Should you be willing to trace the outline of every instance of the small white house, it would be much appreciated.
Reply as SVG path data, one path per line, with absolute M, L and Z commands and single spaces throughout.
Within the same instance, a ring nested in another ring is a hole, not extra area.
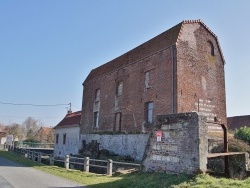
M 73 114 L 70 110 L 68 113 L 61 122 L 54 127 L 55 131 L 54 148 L 54 157 L 65 157 L 65 155 L 76 154 L 78 154 L 79 148 L 79 143 L 80 127 L 81 111 L 73 112 Z

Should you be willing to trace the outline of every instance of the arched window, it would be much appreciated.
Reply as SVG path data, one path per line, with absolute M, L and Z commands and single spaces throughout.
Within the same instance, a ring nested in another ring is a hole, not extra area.
M 214 56 L 214 46 L 212 42 L 210 41 L 208 41 L 208 46 L 210 50 L 210 55 Z

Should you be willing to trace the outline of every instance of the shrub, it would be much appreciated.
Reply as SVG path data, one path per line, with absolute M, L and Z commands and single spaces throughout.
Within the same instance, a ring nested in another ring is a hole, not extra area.
M 250 128 L 245 126 L 243 127 L 239 128 L 241 129 L 236 129 L 234 136 L 236 138 L 244 141 L 248 143 L 250 143 Z

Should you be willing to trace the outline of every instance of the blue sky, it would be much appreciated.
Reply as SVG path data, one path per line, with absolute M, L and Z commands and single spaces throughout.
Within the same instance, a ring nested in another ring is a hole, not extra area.
M 5 124 L 16 123 L 21 123 L 29 116 L 39 120 L 46 126 L 55 126 L 66 115 L 67 105 L 46 107 L 7 105 L 2 103 L 29 104 L 65 104 L 72 103 L 72 111 L 81 110 L 82 92 L 82 83 L 91 70 L 117 57 L 179 23 L 184 20 L 195 19 L 201 19 L 218 37 L 226 62 L 225 68 L 226 78 L 227 112 L 228 116 L 250 115 L 250 90 L 249 86 L 250 76 L 250 27 L 249 23 L 250 13 L 250 1 L 246 0 L 237 1 L 233 0 L 187 1 L 153 0 L 107 0 L 103 1 L 99 0 L 55 0 L 51 1 L 41 0 L 1 0 L 0 5 L 0 114 L 0 122 Z

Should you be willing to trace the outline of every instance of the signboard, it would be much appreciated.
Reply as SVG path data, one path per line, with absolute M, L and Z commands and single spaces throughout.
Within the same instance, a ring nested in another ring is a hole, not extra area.
M 157 137 L 162 137 L 162 131 L 156 131 L 155 134 Z
M 12 145 L 13 139 L 13 135 L 7 135 L 6 142 L 7 145 Z
M 156 131 L 155 134 L 157 138 L 157 142 L 160 142 L 162 137 L 162 131 Z

